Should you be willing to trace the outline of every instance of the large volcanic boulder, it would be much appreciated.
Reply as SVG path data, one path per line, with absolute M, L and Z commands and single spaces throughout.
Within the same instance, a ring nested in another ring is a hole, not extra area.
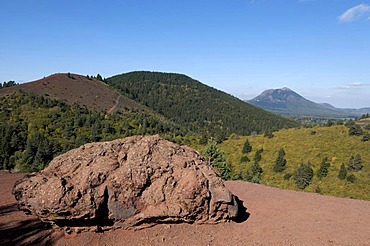
M 13 193 L 18 201 L 20 209 L 38 216 L 41 220 L 55 224 L 59 226 L 87 228 L 96 227 L 106 229 L 118 227 L 129 228 L 137 228 L 164 222 L 214 223 L 227 221 L 236 217 L 238 212 L 237 198 L 226 189 L 221 179 L 199 153 L 188 147 L 176 145 L 157 136 L 136 136 L 107 142 L 87 144 L 56 157 L 44 171 L 27 175 L 16 183 L 13 189 Z

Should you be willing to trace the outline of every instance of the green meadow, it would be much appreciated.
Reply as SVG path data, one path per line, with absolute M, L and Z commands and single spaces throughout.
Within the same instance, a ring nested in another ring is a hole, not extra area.
M 349 136 L 348 131 L 348 127 L 339 125 L 329 127 L 297 128 L 281 130 L 273 133 L 273 137 L 271 138 L 261 135 L 253 136 L 240 136 L 234 135 L 218 146 L 225 153 L 226 159 L 232 166 L 233 173 L 233 177 L 236 178 L 239 172 L 244 172 L 253 165 L 253 158 L 257 150 L 263 148 L 262 157 L 259 163 L 263 171 L 260 183 L 265 185 L 287 189 L 300 190 L 296 185 L 294 177 L 298 168 L 302 163 L 309 164 L 314 171 L 314 175 L 309 185 L 303 190 L 309 192 L 316 192 L 325 195 L 329 195 L 343 197 L 348 197 L 357 199 L 370 200 L 370 141 L 362 141 L 362 136 Z M 363 167 L 359 172 L 347 171 L 347 177 L 351 175 L 355 175 L 355 180 L 339 179 L 338 174 L 343 162 L 347 168 L 351 157 L 360 154 L 363 163 Z M 283 172 L 274 172 L 273 168 L 280 148 L 285 150 L 286 168 Z M 327 176 L 322 178 L 317 178 L 317 173 L 324 157 L 327 157 L 330 163 Z M 242 153 L 243 146 L 247 139 L 252 147 L 252 151 L 247 154 Z M 247 156 L 250 162 L 241 162 L 242 156 Z

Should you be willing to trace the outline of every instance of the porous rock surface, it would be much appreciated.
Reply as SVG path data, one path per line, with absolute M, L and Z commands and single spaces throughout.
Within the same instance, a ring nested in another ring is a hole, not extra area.
M 93 143 L 81 146 L 57 157 L 50 163 L 49 167 L 39 173 L 29 174 L 15 184 L 13 191 L 20 209 L 38 216 L 42 220 L 63 227 L 98 228 L 102 229 L 119 228 L 139 228 L 161 223 L 175 223 L 179 222 L 198 223 L 215 223 L 227 221 L 236 217 L 238 212 L 238 203 L 235 196 L 225 188 L 224 183 L 215 171 L 197 151 L 185 146 L 180 146 L 163 139 L 158 136 L 135 136 L 109 142 Z

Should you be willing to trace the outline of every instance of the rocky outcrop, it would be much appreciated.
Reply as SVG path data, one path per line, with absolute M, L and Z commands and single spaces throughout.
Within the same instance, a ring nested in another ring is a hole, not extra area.
M 225 188 L 222 180 L 198 152 L 188 147 L 176 145 L 157 136 L 136 136 L 107 142 L 87 144 L 56 157 L 44 171 L 27 175 L 16 183 L 13 189 L 13 193 L 18 201 L 20 209 L 38 216 L 41 220 L 65 227 L 95 227 L 104 229 L 115 228 L 138 228 L 152 225 L 158 223 L 175 223 L 179 222 L 198 223 L 215 223 L 227 221 L 236 217 L 238 213 L 237 198 Z

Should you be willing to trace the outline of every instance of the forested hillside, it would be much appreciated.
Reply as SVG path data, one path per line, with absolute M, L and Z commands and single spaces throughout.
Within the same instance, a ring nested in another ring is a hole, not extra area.
M 124 112 L 119 112 L 111 114 L 104 114 L 100 112 L 89 110 L 77 104 L 69 105 L 65 101 L 47 98 L 45 97 L 19 91 L 0 97 L 0 161 L 2 169 L 17 171 L 36 171 L 41 170 L 57 155 L 88 142 L 92 142 L 101 141 L 141 134 L 161 134 L 168 139 L 174 141 L 187 143 L 182 137 L 187 133 L 187 139 L 191 139 L 191 134 L 187 132 L 177 125 L 167 120 L 157 117 L 142 110 L 130 109 Z
M 236 136 L 222 143 L 219 147 L 225 154 L 227 161 L 232 164 L 233 178 L 240 179 L 282 188 L 301 190 L 336 196 L 370 200 L 370 125 L 366 125 L 362 128 L 351 120 L 345 125 L 335 125 L 328 127 L 319 127 L 281 130 L 273 133 L 273 137 L 260 135 L 254 137 L 248 136 Z
M 223 140 L 231 134 L 249 135 L 253 132 L 261 133 L 259 132 L 271 131 L 287 127 L 294 127 L 298 124 L 293 121 L 262 110 L 238 99 L 228 94 L 205 85 L 185 75 L 169 73 L 149 72 L 132 72 L 111 77 L 106 79 L 106 83 L 120 91 L 124 95 L 152 109 L 178 124 L 186 127 L 188 131 L 192 132 L 205 133 L 209 136 L 213 136 L 218 140 Z

